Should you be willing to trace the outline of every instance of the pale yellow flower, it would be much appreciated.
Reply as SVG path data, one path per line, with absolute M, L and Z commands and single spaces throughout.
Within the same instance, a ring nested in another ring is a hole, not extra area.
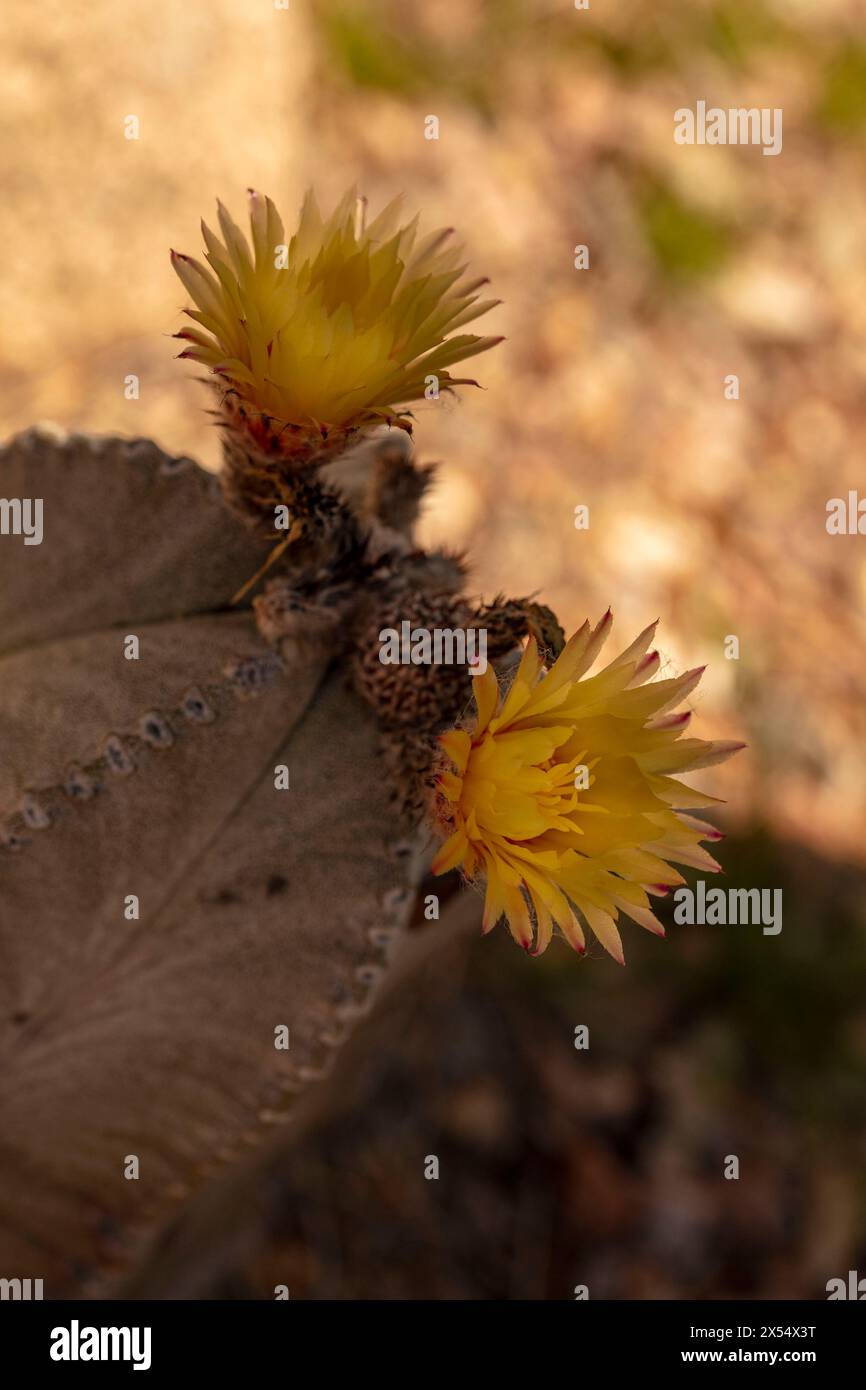
M 439 782 L 441 812 L 450 834 L 433 863 L 436 874 L 460 866 L 468 878 L 486 877 L 483 931 L 489 931 L 503 915 L 517 943 L 536 954 L 545 950 L 556 927 L 576 950 L 584 952 L 586 924 L 612 956 L 623 964 L 622 943 L 616 923 L 621 912 L 655 934 L 665 934 L 649 899 L 685 882 L 674 863 L 712 871 L 720 867 L 699 842 L 723 838 L 714 827 L 684 812 L 716 801 L 681 783 L 674 775 L 719 762 L 744 745 L 682 737 L 691 717 L 688 711 L 672 712 L 696 686 L 704 668 L 645 684 L 659 670 L 659 655 L 649 649 L 656 625 L 649 626 L 626 651 L 592 677 L 586 678 L 610 630 L 609 611 L 593 630 L 587 623 L 572 637 L 549 672 L 544 673 L 535 639 L 529 639 L 514 680 L 503 700 L 493 668 L 473 680 L 477 714 L 474 726 L 452 730 L 439 740 L 455 771 L 442 771 Z
M 208 268 L 191 257 L 172 252 L 172 263 L 197 307 L 187 311 L 197 326 L 176 335 L 191 344 L 180 355 L 203 364 L 216 375 L 233 410 L 239 408 L 245 422 L 265 420 L 267 442 L 286 432 L 288 451 L 296 451 L 295 435 L 326 438 L 385 420 L 405 423 L 400 410 L 436 387 L 442 392 L 469 379 L 452 377 L 448 368 L 489 348 L 502 339 L 453 333 L 500 302 L 479 298 L 484 279 L 466 281 L 462 252 L 446 228 L 418 238 L 418 217 L 402 226 L 400 197 L 365 226 L 362 203 L 350 190 L 329 218 L 323 219 L 312 191 L 305 197 L 296 234 L 288 241 L 272 200 L 250 190 L 251 246 L 222 205 L 217 206 L 222 241 L 202 223 Z

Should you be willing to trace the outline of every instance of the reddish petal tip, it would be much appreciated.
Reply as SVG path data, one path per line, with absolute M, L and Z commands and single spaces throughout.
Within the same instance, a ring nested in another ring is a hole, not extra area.
M 635 674 L 640 674 L 652 665 L 657 664 L 660 658 L 657 651 L 653 650 L 646 653 L 637 663 L 635 667 Z

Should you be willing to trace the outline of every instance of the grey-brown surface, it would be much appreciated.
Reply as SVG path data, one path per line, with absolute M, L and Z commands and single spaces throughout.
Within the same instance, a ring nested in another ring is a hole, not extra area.
M 132 1253 L 133 1234 L 156 1230 L 168 1204 L 259 1141 L 307 1082 L 323 1073 L 382 971 L 390 939 L 408 916 L 412 867 L 379 769 L 377 729 L 323 643 L 289 638 L 275 651 L 258 634 L 251 613 L 224 608 L 257 553 L 196 469 L 170 478 L 171 459 L 118 441 L 45 443 L 31 437 L 0 454 L 2 487 L 44 497 L 52 526 L 65 516 L 67 544 L 3 550 L 6 654 L 0 662 L 0 756 L 3 808 L 0 893 L 3 1065 L 0 1083 L 0 1264 L 4 1270 L 37 1267 L 51 1295 L 79 1293 Z M 128 637 L 140 640 L 137 660 L 124 655 Z

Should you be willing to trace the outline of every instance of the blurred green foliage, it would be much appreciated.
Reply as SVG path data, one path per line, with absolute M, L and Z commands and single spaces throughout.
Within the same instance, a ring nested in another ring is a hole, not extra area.
M 731 232 L 723 221 L 687 203 L 670 188 L 658 180 L 645 178 L 638 198 L 637 207 L 642 227 L 661 271 L 670 278 L 694 278 L 711 274 L 721 268 L 732 248 Z
M 695 55 L 705 49 L 738 69 L 767 46 L 796 45 L 805 42 L 798 31 L 760 0 L 723 0 L 708 11 L 669 4 L 655 7 L 628 29 L 606 23 L 603 14 L 588 12 L 575 18 L 568 10 L 540 12 L 532 0 L 487 0 L 473 42 L 432 41 L 400 4 L 387 0 L 326 0 L 317 13 L 320 31 L 330 56 L 355 84 L 409 97 L 425 86 L 453 92 L 472 102 L 494 107 L 503 97 L 497 79 L 496 52 L 600 56 L 627 79 L 636 80 L 653 71 L 688 69 Z
M 866 44 L 851 43 L 844 46 L 830 62 L 824 75 L 823 87 L 818 105 L 817 116 L 824 126 L 835 132 L 859 134 L 866 128 Z
M 699 47 L 705 45 L 733 67 L 744 69 L 757 50 L 800 42 L 800 37 L 797 32 L 759 0 L 725 0 L 713 8 L 706 19 L 693 18 L 692 44 Z
M 352 7 L 334 6 L 326 8 L 321 19 L 322 34 L 330 52 L 339 62 L 346 75 L 358 86 L 376 88 L 406 97 L 418 90 L 421 74 L 426 72 L 428 80 L 434 79 L 429 60 L 419 66 L 419 55 L 405 38 L 389 33 L 366 6 L 358 4 Z
M 479 62 L 479 52 L 432 43 L 409 24 L 388 23 L 389 11 L 357 0 L 350 6 L 338 3 L 327 6 L 321 15 L 320 29 L 330 57 L 351 82 L 362 88 L 378 89 L 404 99 L 411 99 L 428 90 L 447 94 L 469 105 L 487 118 L 492 118 L 496 106 L 489 75 L 496 65 L 491 53 L 507 37 L 501 22 L 484 38 L 484 62 Z

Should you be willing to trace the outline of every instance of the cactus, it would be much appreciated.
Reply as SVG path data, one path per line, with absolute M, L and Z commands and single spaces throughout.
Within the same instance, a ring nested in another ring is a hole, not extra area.
M 335 521 L 296 569 L 273 577 L 258 598 L 230 607 L 229 598 L 260 565 L 268 549 L 224 507 L 219 482 L 188 459 L 172 459 L 152 443 L 29 431 L 0 451 L 0 492 L 43 499 L 46 530 L 42 546 L 0 546 L 0 728 L 3 814 L 0 824 L 0 924 L 3 1054 L 0 1076 L 0 1263 L 4 1270 L 35 1270 L 53 1296 L 99 1286 L 209 1173 L 241 1157 L 290 1112 L 295 1095 L 324 1071 L 371 996 L 408 914 L 430 853 L 404 763 L 405 741 L 398 737 L 383 758 L 383 725 L 353 637 L 409 592 L 437 597 L 459 581 L 460 567 L 413 549 L 400 496 L 411 463 L 402 432 L 371 439 L 350 458 L 355 504 L 328 487 Z M 466 672 L 438 723 L 469 698 Z M 138 1180 L 123 1177 L 128 1156 L 138 1158 Z M 287 769 L 289 790 L 276 789 L 275 768 Z M 288 1028 L 288 1048 L 274 1046 L 279 1027 Z M 139 643 L 137 660 L 124 656 L 131 636 Z M 127 919 L 125 904 L 134 895 L 139 916 Z
M 576 911 L 619 960 L 618 911 L 659 930 L 645 896 L 682 880 L 666 860 L 715 866 L 697 842 L 714 832 L 676 810 L 708 802 L 664 774 L 726 757 L 732 746 L 677 741 L 687 718 L 651 719 L 694 686 L 694 674 L 641 688 L 659 662 L 646 648 L 652 628 L 598 675 L 581 681 L 607 634 L 610 616 L 566 641 L 554 614 L 533 599 L 470 600 L 461 556 L 418 547 L 414 522 L 434 470 L 416 461 L 406 403 L 422 394 L 429 364 L 451 389 L 446 367 L 499 341 L 444 335 L 484 311 L 438 233 L 414 250 L 415 225 L 398 229 L 393 208 L 367 228 L 346 200 L 326 224 L 308 199 L 282 282 L 269 257 L 283 230 L 272 204 L 252 196 L 253 256 L 224 210 L 219 214 L 228 250 L 205 231 L 214 276 L 186 257 L 174 261 L 199 306 L 184 354 L 212 369 L 225 462 L 218 478 L 148 442 L 29 431 L 0 450 L 0 494 L 42 502 L 44 544 L 5 538 L 0 550 L 0 1268 L 9 1276 L 43 1278 L 49 1297 L 112 1290 L 184 1203 L 227 1165 L 242 1165 L 275 1127 L 291 1123 L 310 1084 L 323 1078 L 382 983 L 413 963 L 407 927 L 424 875 L 460 867 L 466 878 L 486 877 L 485 931 L 504 916 L 521 946 L 543 950 L 555 929 L 582 952 L 585 938 Z M 461 661 L 384 662 L 383 634 L 403 629 L 486 635 L 484 670 Z M 375 358 L 375 345 L 401 356 L 399 370 Z M 335 380 L 325 342 L 353 381 Z M 573 773 L 584 759 L 589 778 L 580 793 Z M 325 422 L 312 416 L 315 399 L 331 411 Z

